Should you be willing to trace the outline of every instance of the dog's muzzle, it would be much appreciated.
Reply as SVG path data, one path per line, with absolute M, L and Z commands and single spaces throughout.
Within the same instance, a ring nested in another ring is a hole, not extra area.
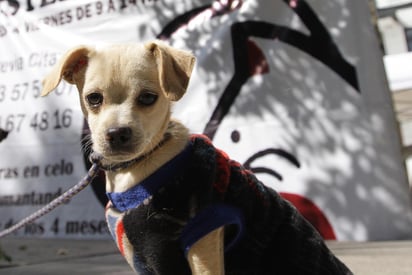
M 101 163 L 105 161 L 105 160 L 103 155 L 97 152 L 92 152 L 89 157 L 90 161 L 94 163 L 98 163 L 100 168 L 101 169 L 107 171 L 117 171 L 130 167 L 130 166 L 140 162 L 146 158 L 158 149 L 163 146 L 166 142 L 170 140 L 172 136 L 171 135 L 170 133 L 165 133 L 163 139 L 154 147 L 149 151 L 135 158 L 128 161 L 121 162 L 115 163 L 105 164 Z

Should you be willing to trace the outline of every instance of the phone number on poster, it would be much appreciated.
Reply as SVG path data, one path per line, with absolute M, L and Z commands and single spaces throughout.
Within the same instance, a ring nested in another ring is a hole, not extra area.
M 25 129 L 30 128 L 35 131 L 58 130 L 68 128 L 72 125 L 73 109 L 68 109 L 60 110 L 59 109 L 50 112 L 48 111 L 37 112 L 31 115 L 28 115 L 23 113 L 3 115 L 2 117 L 0 114 L 0 128 L 1 128 L 9 132 L 20 132 Z
M 0 102 L 4 102 L 8 100 L 14 102 L 19 102 L 32 99 L 39 98 L 42 87 L 40 79 L 19 83 L 8 86 L 4 85 L 5 84 L 0 84 Z M 62 85 L 60 85 L 54 90 L 54 94 L 58 96 L 68 94 L 73 90 L 73 85 L 70 85 L 62 81 Z

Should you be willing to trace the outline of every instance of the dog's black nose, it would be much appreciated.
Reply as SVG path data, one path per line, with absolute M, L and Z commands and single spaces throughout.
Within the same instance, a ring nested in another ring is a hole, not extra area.
M 114 128 L 109 128 L 106 133 L 106 139 L 109 143 L 112 149 L 115 149 L 113 150 L 124 148 L 124 147 L 129 145 L 131 141 L 132 135 L 132 129 L 129 127 L 112 127 Z

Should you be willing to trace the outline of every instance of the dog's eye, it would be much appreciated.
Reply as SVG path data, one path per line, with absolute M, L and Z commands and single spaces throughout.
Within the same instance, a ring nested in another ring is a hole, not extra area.
M 92 93 L 86 96 L 86 99 L 88 103 L 91 107 L 97 107 L 101 105 L 103 101 L 103 95 L 99 93 L 95 92 L 96 93 Z
M 137 101 L 138 105 L 147 106 L 153 105 L 156 101 L 158 97 L 159 96 L 155 93 L 148 91 L 144 91 L 138 96 Z

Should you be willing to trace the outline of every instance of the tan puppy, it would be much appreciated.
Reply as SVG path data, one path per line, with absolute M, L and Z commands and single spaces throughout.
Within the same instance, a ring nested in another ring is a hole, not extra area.
M 79 93 L 82 110 L 88 121 L 94 150 L 103 156 L 103 162 L 108 165 L 131 160 L 151 152 L 147 157 L 135 165 L 118 171 L 106 171 L 106 192 L 122 192 L 144 179 L 180 152 L 186 145 L 188 138 L 188 131 L 182 124 L 170 120 L 171 102 L 180 99 L 186 90 L 195 60 L 194 56 L 190 53 L 172 48 L 157 42 L 142 45 L 135 44 L 114 46 L 98 51 L 89 47 L 78 47 L 68 52 L 50 74 L 44 79 L 42 95 L 46 95 L 56 88 L 62 79 L 77 86 Z M 193 274 L 223 274 L 223 237 L 222 230 L 216 230 L 195 244 L 190 250 L 188 258 Z M 164 145 L 154 150 L 167 133 L 169 138 Z
M 296 210 L 292 205 L 280 197 L 278 193 L 264 185 L 249 171 L 228 157 L 224 152 L 214 147 L 209 139 L 200 135 L 190 135 L 184 125 L 170 119 L 171 102 L 180 99 L 186 90 L 195 60 L 192 54 L 155 42 L 142 45 L 129 45 L 115 46 L 100 50 L 87 47 L 79 47 L 69 51 L 55 68 L 45 79 L 42 95 L 48 95 L 63 79 L 78 87 L 81 105 L 90 127 L 94 153 L 101 161 L 101 166 L 106 172 L 106 188 L 110 201 L 106 211 L 107 223 L 120 251 L 135 271 L 140 274 L 233 274 L 237 275 L 285 274 L 328 275 L 351 274 L 344 264 L 332 255 L 319 234 Z

